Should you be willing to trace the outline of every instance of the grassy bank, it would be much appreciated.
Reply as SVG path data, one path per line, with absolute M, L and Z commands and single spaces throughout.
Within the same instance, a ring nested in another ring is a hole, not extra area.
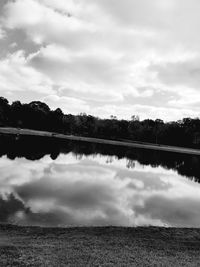
M 156 150 L 173 152 L 180 153 L 198 155 L 200 155 L 200 151 L 199 149 L 195 149 L 182 147 L 170 146 L 158 144 L 154 144 L 138 142 L 122 141 L 109 140 L 96 138 L 68 135 L 44 131 L 40 131 L 28 129 L 9 128 L 7 127 L 0 127 L 0 134 L 24 135 L 37 136 L 55 138 L 56 138 L 64 140 L 70 140 L 79 141 L 92 142 L 96 143 L 113 145 L 118 146 L 123 146 L 127 147 L 140 148 Z
M 200 229 L 187 229 L 169 228 L 147 227 L 130 228 L 112 227 L 92 227 L 70 228 L 51 228 L 29 227 L 21 227 L 6 225 L 0 225 L 0 266 L 200 266 Z

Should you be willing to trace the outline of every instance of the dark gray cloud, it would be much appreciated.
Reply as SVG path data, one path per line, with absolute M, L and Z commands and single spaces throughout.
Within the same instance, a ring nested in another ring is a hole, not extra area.
M 10 222 L 14 216 L 17 212 L 29 212 L 29 209 L 26 207 L 25 206 L 23 202 L 17 198 L 16 197 L 16 196 L 12 194 L 8 194 L 4 197 L 0 195 L 0 222 Z
M 139 215 L 143 215 L 152 219 L 153 220 L 161 220 L 164 224 L 172 226 L 181 227 L 199 227 L 200 213 L 200 208 L 199 201 L 187 197 L 183 199 L 178 197 L 174 202 L 174 198 L 167 198 L 164 196 L 158 195 L 160 196 L 154 196 L 150 197 L 145 201 L 144 206 L 134 206 L 133 210 Z
M 151 65 L 150 69 L 157 72 L 158 76 L 159 79 L 165 84 L 173 86 L 174 85 L 181 85 L 185 87 L 193 88 L 197 88 L 198 89 L 200 85 L 200 58 L 198 57 L 194 57 L 194 58 L 177 62 L 173 62 L 165 63 L 158 65 Z

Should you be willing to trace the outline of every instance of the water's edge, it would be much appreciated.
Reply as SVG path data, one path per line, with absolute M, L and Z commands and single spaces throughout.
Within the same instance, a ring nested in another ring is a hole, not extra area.
M 72 135 L 68 135 L 51 132 L 44 131 L 40 131 L 28 129 L 24 129 L 5 127 L 0 127 L 0 134 L 9 134 L 18 136 L 22 135 L 23 136 L 36 136 L 54 138 L 65 140 L 80 141 L 97 143 L 104 144 L 119 146 L 131 147 L 136 148 L 141 148 L 155 150 L 166 151 L 178 153 L 197 155 L 200 155 L 200 150 L 198 149 L 187 148 L 183 147 L 169 146 L 160 144 L 156 144 L 137 142 L 129 142 L 113 140 L 102 139 L 89 137 L 76 136 Z

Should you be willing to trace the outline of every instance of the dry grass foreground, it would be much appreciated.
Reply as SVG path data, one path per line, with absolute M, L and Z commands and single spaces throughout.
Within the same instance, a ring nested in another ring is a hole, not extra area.
M 200 229 L 186 229 L 150 227 L 125 228 L 119 227 L 91 227 L 69 228 L 51 228 L 29 227 L 20 227 L 8 225 L 0 225 L 0 266 L 57 266 L 151 266 L 200 266 Z

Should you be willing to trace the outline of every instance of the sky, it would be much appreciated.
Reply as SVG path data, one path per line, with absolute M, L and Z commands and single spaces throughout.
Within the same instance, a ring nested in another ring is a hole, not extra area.
M 134 115 L 138 115 L 142 119 L 150 118 L 154 119 L 159 118 L 165 121 L 177 120 L 186 117 L 200 117 L 200 111 L 200 18 L 200 0 L 70 0 L 0 0 L 0 95 L 7 98 L 11 102 L 19 99 L 22 103 L 38 100 L 46 103 L 53 109 L 59 107 L 67 114 L 74 114 L 85 113 L 104 118 L 114 115 L 121 119 L 130 119 Z

